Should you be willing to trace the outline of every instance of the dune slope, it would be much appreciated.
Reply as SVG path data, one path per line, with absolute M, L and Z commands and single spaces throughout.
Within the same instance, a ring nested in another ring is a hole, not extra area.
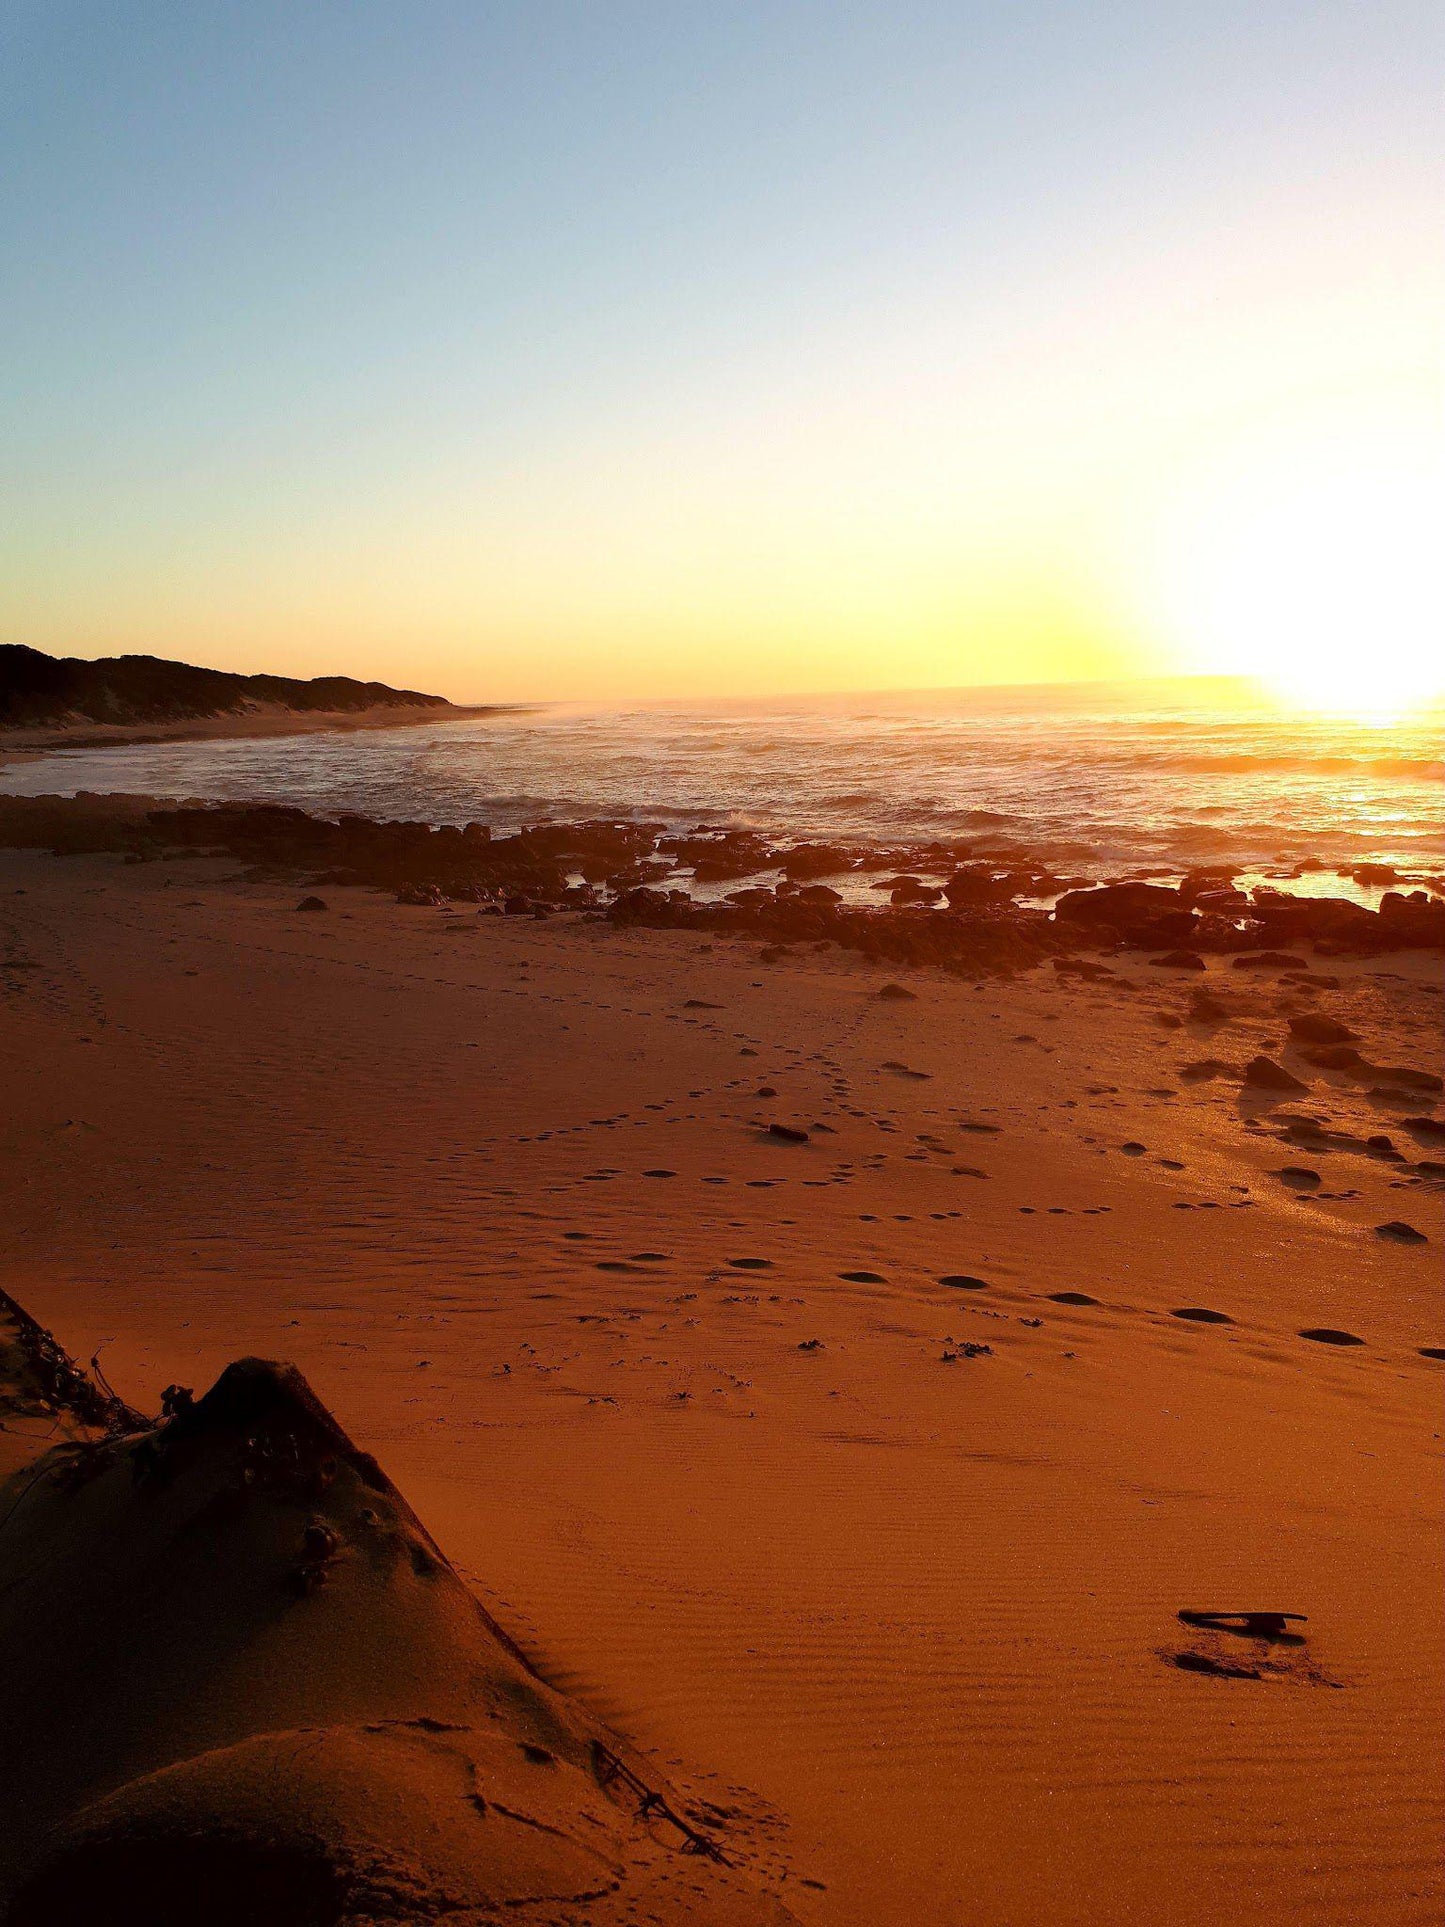
M 294 1368 L 248 1359 L 231 1365 L 203 1399 L 173 1393 L 164 1422 L 144 1428 L 73 1369 L 7 1395 L 6 1417 L 63 1417 L 70 1436 L 18 1471 L 0 1498 L 0 1810 L 7 1814 L 0 1877 L 14 1927 L 62 1927 L 62 1923 L 352 1923 L 388 1921 L 615 1923 L 650 1918 L 743 1927 L 789 1918 L 732 1872 L 717 1841 L 692 1824 L 596 1723 L 540 1681 L 469 1593 L 377 1463 L 352 1445 Z M 6 1310 L 5 1357 L 22 1354 L 35 1332 L 18 1308 Z

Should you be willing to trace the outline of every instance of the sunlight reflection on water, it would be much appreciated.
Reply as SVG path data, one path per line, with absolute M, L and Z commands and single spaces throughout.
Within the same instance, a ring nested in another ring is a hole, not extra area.
M 845 841 L 969 840 L 982 847 L 1018 844 L 1061 863 L 1181 867 L 1221 861 L 1274 869 L 1310 856 L 1346 866 L 1371 861 L 1426 868 L 1445 861 L 1444 752 L 1438 718 L 1380 728 L 1333 718 L 1201 713 L 975 713 L 960 703 L 871 695 L 848 702 L 529 710 L 402 730 L 142 745 L 74 751 L 0 769 L 0 790 L 30 794 L 92 790 L 289 803 L 315 810 L 511 827 L 548 817 L 629 816 L 684 826 L 725 823 Z

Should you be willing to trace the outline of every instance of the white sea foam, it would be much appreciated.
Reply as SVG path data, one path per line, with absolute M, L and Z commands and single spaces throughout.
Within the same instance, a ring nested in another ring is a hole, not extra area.
M 1384 727 L 1329 718 L 1163 706 L 1113 690 L 1089 707 L 1015 695 L 1013 703 L 961 693 L 721 705 L 653 705 L 614 710 L 555 707 L 391 731 L 156 744 L 72 751 L 0 770 L 0 790 L 32 794 L 97 790 L 289 803 L 315 810 L 457 823 L 481 819 L 503 829 L 548 818 L 632 817 L 678 825 L 748 825 L 784 835 L 885 843 L 936 838 L 1025 847 L 1056 859 L 1111 869 L 1220 862 L 1284 866 L 1308 856 L 1347 866 L 1369 860 L 1436 869 L 1445 861 L 1445 752 L 1438 716 Z

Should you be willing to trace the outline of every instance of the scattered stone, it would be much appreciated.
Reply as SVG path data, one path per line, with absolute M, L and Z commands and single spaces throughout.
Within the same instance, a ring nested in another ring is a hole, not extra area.
M 785 1142 L 802 1144 L 809 1142 L 809 1132 L 804 1129 L 772 1121 L 767 1127 L 768 1135 Z
M 313 913 L 326 911 L 329 907 L 325 900 L 316 895 L 309 895 L 298 902 L 295 907 L 297 912 Z
M 1236 956 L 1232 961 L 1235 970 L 1254 968 L 1283 969 L 1302 971 L 1308 970 L 1307 960 L 1300 956 L 1268 950 Z
M 890 982 L 882 986 L 877 993 L 878 997 L 882 1000 L 893 1001 L 916 1001 L 916 994 L 900 984 Z
M 1326 1045 L 1348 1044 L 1357 1040 L 1359 1034 L 1346 1025 L 1330 1017 L 1312 1013 L 1307 1013 L 1289 1018 L 1289 1029 L 1293 1039 L 1307 1044 Z
M 1366 1342 L 1357 1335 L 1334 1328 L 1307 1328 L 1300 1331 L 1298 1335 L 1303 1339 L 1334 1346 L 1349 1347 L 1362 1345 Z
M 1365 1066 L 1365 1061 L 1359 1051 L 1351 1044 L 1334 1044 L 1304 1049 L 1301 1054 L 1307 1062 L 1316 1067 L 1338 1071 L 1355 1071 Z
M 1401 1243 L 1420 1244 L 1428 1242 L 1428 1236 L 1406 1222 L 1399 1220 L 1385 1222 L 1375 1227 L 1376 1235 L 1387 1240 Z
M 1253 1058 L 1246 1067 L 1243 1080 L 1246 1087 L 1283 1093 L 1300 1093 L 1308 1091 L 1309 1086 L 1267 1056 L 1260 1054 Z

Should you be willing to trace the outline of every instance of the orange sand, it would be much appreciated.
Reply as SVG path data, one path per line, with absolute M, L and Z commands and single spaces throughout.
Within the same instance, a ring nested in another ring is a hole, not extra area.
M 1212 961 L 1208 976 L 1238 1013 L 1221 1027 L 1164 1028 L 1197 984 L 1125 959 L 1122 986 L 1069 986 L 1042 970 L 1008 985 L 911 974 L 912 1000 L 879 999 L 886 974 L 835 949 L 761 966 L 756 947 L 559 920 L 475 919 L 328 888 L 329 914 L 298 917 L 294 884 L 226 880 L 234 866 L 194 860 L 141 866 L 0 852 L 0 1284 L 146 1409 L 173 1379 L 202 1388 L 242 1352 L 294 1359 L 361 1448 L 374 1452 L 481 1599 L 547 1678 L 625 1734 L 677 1787 L 724 1807 L 802 1921 L 857 1927 L 1409 1923 L 1438 1920 L 1445 1702 L 1441 1695 L 1440 1391 L 1442 1186 L 1413 1162 L 1444 1155 L 1399 1126 L 1431 1100 L 1390 1103 L 1316 1070 L 1310 1097 L 1242 1107 L 1234 1081 L 1181 1082 L 1185 1061 L 1282 1055 L 1289 993 Z M 1346 982 L 1316 1001 L 1360 1029 L 1369 1058 L 1439 1069 L 1438 961 L 1416 956 L 1334 964 Z M 1302 1647 L 1272 1646 L 1179 1624 L 1179 1608 L 1272 1608 L 1309 1614 Z M 1390 1134 L 1410 1163 L 1281 1144 L 1279 1112 Z M 1273 1176 L 1286 1164 L 1319 1170 L 1321 1198 Z M 1373 1227 L 1399 1218 L 1432 1242 L 1391 1243 Z M 811 1128 L 806 1145 L 768 1137 L 769 1119 Z M 1357 1348 L 1300 1338 L 1316 1327 L 1359 1334 Z M 1179 1320 L 1182 1307 L 1226 1313 L 1228 1325 Z

